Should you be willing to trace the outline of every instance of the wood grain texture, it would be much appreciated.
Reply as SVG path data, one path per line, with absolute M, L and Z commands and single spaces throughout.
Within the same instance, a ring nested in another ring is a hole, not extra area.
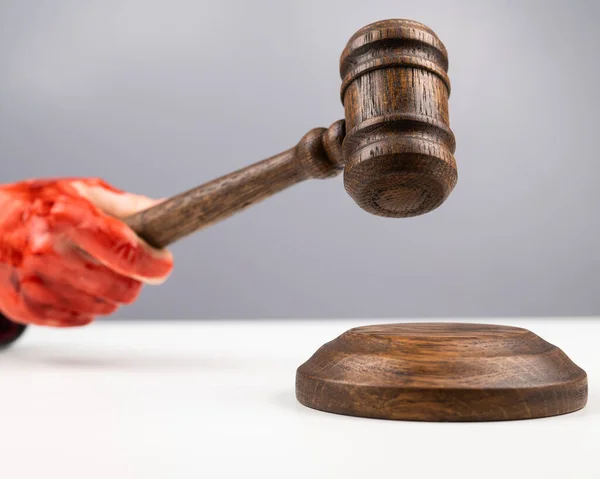
M 402 323 L 354 328 L 321 347 L 310 359 L 298 368 L 296 378 L 296 395 L 299 402 L 311 408 L 334 413 L 384 419 L 430 421 L 494 421 L 539 418 L 569 413 L 583 408 L 587 402 L 588 389 L 586 373 L 569 359 L 563 351 L 526 329 L 496 325 L 451 323 Z
M 342 142 L 345 130 L 344 120 L 338 120 L 328 128 L 315 128 L 308 132 L 296 146 L 272 157 L 234 172 L 171 198 L 158 205 L 123 220 L 142 238 L 153 247 L 162 248 L 188 235 L 217 222 L 225 219 L 293 185 L 310 178 L 323 179 L 338 175 L 343 169 Z
M 450 81 L 448 75 L 448 55 L 446 49 L 434 32 L 424 25 L 410 20 L 384 20 L 364 27 L 350 39 L 340 59 L 340 71 L 342 78 L 341 96 L 344 105 L 347 131 L 343 146 L 346 163 L 344 181 L 346 189 L 360 207 L 373 214 L 388 217 L 409 217 L 424 214 L 440 206 L 454 189 L 458 179 L 456 163 L 453 155 L 456 147 L 454 135 L 450 128 L 448 102 L 450 91 Z

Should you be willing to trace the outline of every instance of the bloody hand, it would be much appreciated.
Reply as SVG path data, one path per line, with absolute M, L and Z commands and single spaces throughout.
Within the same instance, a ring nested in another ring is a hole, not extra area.
M 0 312 L 17 323 L 59 327 L 80 326 L 91 323 L 97 315 L 107 315 L 114 312 L 123 304 L 130 304 L 136 300 L 144 283 L 159 284 L 166 280 L 173 267 L 173 259 L 169 251 L 151 248 L 119 219 L 154 205 L 157 201 L 118 190 L 99 179 L 79 178 L 31 180 L 8 185 L 0 185 Z

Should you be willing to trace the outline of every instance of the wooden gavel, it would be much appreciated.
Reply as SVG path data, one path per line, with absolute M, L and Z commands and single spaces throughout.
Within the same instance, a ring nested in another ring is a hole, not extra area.
M 170 198 L 159 204 L 123 220 L 142 238 L 153 247 L 162 248 L 205 227 L 225 219 L 246 208 L 306 179 L 334 177 L 344 170 L 344 184 L 347 192 L 361 208 L 372 214 L 387 217 L 411 217 L 426 213 L 440 206 L 452 191 L 457 181 L 457 169 L 454 157 L 455 139 L 449 125 L 448 102 L 450 87 L 447 50 L 433 31 L 424 25 L 414 21 L 393 19 L 376 22 L 361 29 L 351 37 L 340 57 L 341 99 L 345 109 L 345 120 L 337 120 L 328 129 L 316 127 L 303 136 L 297 145 L 281 153 Z
M 158 205 L 124 220 L 142 238 L 153 246 L 162 248 L 202 228 L 224 219 L 301 181 L 312 178 L 331 178 L 344 170 L 345 189 L 360 207 L 372 214 L 388 217 L 408 217 L 427 213 L 442 204 L 454 188 L 457 180 L 457 170 L 454 158 L 455 138 L 449 127 L 448 102 L 450 88 L 447 53 L 443 44 L 429 28 L 417 22 L 405 20 L 385 20 L 366 26 L 352 36 L 340 58 L 341 98 L 345 108 L 345 120 L 338 120 L 328 128 L 316 128 L 308 132 L 296 146 L 274 156 L 173 197 Z

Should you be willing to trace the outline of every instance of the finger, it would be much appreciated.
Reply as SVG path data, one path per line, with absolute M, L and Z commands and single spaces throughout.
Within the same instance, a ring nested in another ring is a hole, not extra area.
M 15 282 L 16 275 L 14 269 L 5 265 L 0 265 L 0 309 L 6 317 L 15 322 L 23 324 L 29 324 L 36 319 L 32 313 L 24 308 L 19 304 L 20 288 L 20 283 L 17 281 Z
M 72 185 L 78 192 L 83 197 L 95 205 L 107 214 L 119 218 L 124 218 L 151 207 L 163 201 L 163 199 L 158 200 L 152 199 L 146 196 L 123 192 L 109 185 L 105 182 L 101 180 L 85 181 L 80 180 L 72 183 Z
M 122 219 L 156 205 L 166 200 L 164 199 L 153 199 L 146 196 L 125 192 L 116 188 L 102 180 L 98 179 L 80 179 L 73 182 L 71 186 L 76 189 L 81 196 L 85 198 L 105 213 L 116 218 Z M 154 248 L 144 242 L 140 237 L 136 239 L 143 249 L 150 252 L 154 257 L 161 258 L 166 257 L 172 262 L 171 254 L 165 251 Z M 139 279 L 148 283 L 161 283 L 167 278 L 150 278 L 141 276 Z
M 120 220 L 104 214 L 94 206 L 72 201 L 64 201 L 55 203 L 53 210 L 55 227 L 60 229 L 72 242 L 76 244 L 101 263 L 119 274 L 133 278 L 146 283 L 160 284 L 166 280 L 173 267 L 173 259 L 171 253 L 166 250 L 157 250 L 148 245 Z
M 141 282 L 135 279 L 121 275 L 103 265 L 84 256 L 68 245 L 55 245 L 55 250 L 42 255 L 30 255 L 24 258 L 22 268 L 26 272 L 22 276 L 26 274 L 38 276 L 54 287 L 74 288 L 91 297 L 110 303 L 130 304 L 136 300 L 140 293 L 143 286 Z
M 28 300 L 22 293 L 19 282 L 15 280 L 14 270 L 5 267 L 0 269 L 0 308 L 5 316 L 16 323 L 58 327 L 67 327 L 82 326 L 91 323 L 94 319 L 92 316 L 71 311 L 58 310 L 54 308 L 42 305 L 32 300 Z
M 27 297 L 27 299 L 38 304 L 56 308 L 60 310 L 68 310 L 87 315 L 108 315 L 114 313 L 118 308 L 118 304 L 89 295 L 66 284 L 60 285 L 56 283 L 45 281 L 41 277 L 30 276 L 21 280 L 21 294 Z
M 57 320 L 45 320 L 43 326 L 49 326 L 57 328 L 64 328 L 79 327 L 88 325 L 92 323 L 95 318 L 84 315 L 80 315 L 69 319 Z
M 20 298 L 20 303 L 29 311 L 33 314 L 35 318 L 31 323 L 36 325 L 56 327 L 68 327 L 81 326 L 89 324 L 94 321 L 94 316 L 89 314 L 69 309 L 60 308 L 53 305 L 43 304 L 29 297 L 23 293 Z

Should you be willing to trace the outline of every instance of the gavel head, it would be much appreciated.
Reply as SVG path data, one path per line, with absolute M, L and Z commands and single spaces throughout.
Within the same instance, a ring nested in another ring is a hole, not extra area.
M 446 49 L 433 31 L 419 23 L 407 20 L 385 20 L 368 25 L 354 34 L 341 55 L 340 70 L 342 80 L 341 95 L 345 110 L 345 124 L 346 134 L 342 146 L 345 163 L 344 182 L 346 190 L 361 208 L 373 214 L 388 217 L 411 217 L 426 213 L 440 206 L 452 191 L 457 181 L 457 170 L 454 157 L 455 139 L 449 125 L 448 102 L 450 91 L 450 82 L 447 74 L 448 60 Z

